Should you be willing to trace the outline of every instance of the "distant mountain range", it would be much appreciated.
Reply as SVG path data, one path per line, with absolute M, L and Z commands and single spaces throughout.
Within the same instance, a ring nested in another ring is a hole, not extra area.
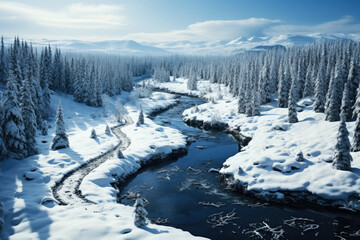
M 264 37 L 241 37 L 230 40 L 224 40 L 212 42 L 201 41 L 197 42 L 184 41 L 155 43 L 146 43 L 149 45 L 163 49 L 164 49 L 170 52 L 174 52 L 190 54 L 235 54 L 247 51 L 258 51 L 273 48 L 287 48 L 293 46 L 302 46 L 314 43 L 316 41 L 323 41 L 325 40 L 334 41 L 342 39 L 351 39 L 349 38 L 342 38 L 334 35 L 322 34 L 318 34 L 314 35 L 283 35 L 272 37 L 268 36 Z M 359 38 L 352 37 L 353 40 L 359 40 Z
M 360 37 L 342 38 L 334 35 L 324 34 L 318 34 L 314 35 L 283 35 L 272 37 L 268 36 L 262 37 L 240 37 L 235 39 L 210 42 L 206 41 L 184 41 L 162 42 L 141 42 L 141 43 L 131 40 L 120 40 L 98 41 L 61 40 L 49 40 L 45 39 L 37 40 L 28 39 L 34 45 L 40 47 L 50 44 L 62 48 L 63 50 L 87 52 L 100 52 L 127 55 L 138 55 L 142 56 L 147 55 L 168 55 L 177 53 L 182 54 L 208 55 L 223 54 L 229 55 L 232 54 L 236 54 L 248 51 L 261 51 L 273 48 L 283 49 L 293 46 L 301 46 L 311 44 L 315 41 L 320 41 L 327 40 L 334 41 L 342 39 L 348 39 L 359 40 Z M 12 39 L 6 38 L 5 42 L 11 43 Z

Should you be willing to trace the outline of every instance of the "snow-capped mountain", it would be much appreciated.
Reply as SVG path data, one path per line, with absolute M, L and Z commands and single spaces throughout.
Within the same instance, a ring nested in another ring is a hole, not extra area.
M 293 46 L 301 46 L 311 44 L 316 41 L 323 41 L 325 40 L 334 41 L 342 39 L 352 39 L 356 40 L 360 39 L 356 36 L 341 37 L 327 34 L 315 34 L 313 35 L 287 35 L 256 37 L 241 37 L 234 39 L 209 42 L 202 41 L 202 42 L 181 41 L 175 42 L 170 42 L 154 43 L 148 42 L 147 44 L 164 49 L 170 52 L 175 52 L 187 54 L 235 54 L 251 50 L 255 50 L 257 51 L 271 48 L 275 46 L 281 48 L 281 46 L 287 48 Z
M 48 44 L 59 47 L 63 50 L 75 51 L 88 52 L 97 52 L 112 53 L 124 55 L 168 55 L 169 53 L 164 49 L 153 46 L 142 44 L 132 40 L 118 40 L 96 41 L 91 41 L 69 40 L 56 40 L 40 39 L 42 40 L 28 39 L 34 46 L 39 47 L 47 46 Z M 13 39 L 9 38 L 4 39 L 6 43 L 11 44 Z

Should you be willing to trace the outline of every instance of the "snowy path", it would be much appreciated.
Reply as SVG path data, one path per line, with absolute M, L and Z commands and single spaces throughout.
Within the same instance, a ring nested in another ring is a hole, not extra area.
M 91 160 L 79 167 L 71 171 L 65 175 L 63 177 L 53 188 L 53 194 L 56 199 L 63 205 L 88 204 L 93 204 L 93 202 L 89 200 L 84 197 L 79 189 L 83 179 L 92 171 L 103 163 L 108 160 L 110 156 L 117 153 L 118 150 L 124 151 L 130 144 L 130 139 L 120 129 L 134 123 L 130 116 L 125 116 L 126 124 L 118 126 L 112 128 L 112 132 L 120 139 L 120 143 L 106 152 Z

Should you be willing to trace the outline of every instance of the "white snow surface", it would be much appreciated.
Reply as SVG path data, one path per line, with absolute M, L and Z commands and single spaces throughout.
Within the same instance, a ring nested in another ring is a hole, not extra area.
M 220 173 L 231 175 L 237 180 L 246 185 L 248 190 L 253 190 L 263 194 L 271 194 L 280 198 L 284 196 L 275 192 L 284 191 L 306 191 L 327 199 L 333 199 L 347 202 L 352 194 L 359 195 L 360 191 L 360 153 L 351 153 L 353 159 L 351 171 L 334 170 L 331 163 L 335 145 L 339 122 L 331 122 L 325 121 L 325 113 L 314 113 L 311 98 L 306 98 L 299 101 L 298 123 L 288 124 L 287 108 L 277 108 L 276 95 L 271 103 L 261 106 L 260 111 L 260 116 L 249 117 L 237 113 L 237 99 L 230 94 L 227 87 L 222 85 L 219 91 L 219 84 L 212 84 L 208 81 L 198 81 L 198 91 L 188 91 L 186 87 L 187 80 L 181 78 L 171 82 L 161 83 L 151 82 L 157 86 L 175 92 L 184 93 L 207 98 L 215 97 L 215 103 L 210 102 L 198 106 L 199 111 L 195 112 L 195 107 L 185 110 L 182 118 L 189 119 L 195 119 L 210 123 L 219 122 L 227 123 L 231 129 L 240 126 L 241 133 L 252 138 L 249 144 L 240 152 L 225 161 Z M 354 131 L 355 123 L 350 121 L 347 125 L 351 141 Z M 301 150 L 304 154 L 305 162 L 295 162 L 296 156 Z M 222 100 L 216 97 L 223 95 Z
M 64 174 L 112 147 L 119 141 L 114 134 L 109 135 L 105 134 L 106 123 L 111 127 L 117 124 L 112 116 L 104 117 L 104 108 L 94 108 L 73 101 L 71 95 L 52 93 L 52 104 L 54 110 L 60 100 L 62 104 L 70 148 L 54 151 L 50 150 L 51 142 L 55 134 L 55 119 L 50 119 L 49 136 L 42 136 L 38 133 L 37 140 L 40 154 L 21 160 L 8 159 L 0 164 L 0 200 L 4 205 L 4 229 L 0 235 L 0 239 L 148 239 L 192 239 L 196 238 L 189 233 L 179 229 L 151 224 L 141 229 L 134 226 L 134 208 L 115 203 L 116 193 L 109 183 L 120 177 L 124 177 L 140 168 L 140 159 L 145 161 L 155 153 L 168 153 L 173 149 L 185 146 L 186 142 L 183 135 L 177 130 L 159 126 L 146 117 L 144 126 L 136 127 L 135 125 L 139 111 L 139 104 L 132 95 L 124 92 L 120 96 L 105 99 L 110 103 L 106 108 L 111 109 L 111 103 L 115 104 L 117 99 L 122 102 L 135 123 L 122 129 L 131 140 L 131 145 L 124 151 L 125 159 L 113 158 L 96 169 L 86 177 L 80 187 L 86 197 L 100 204 L 92 205 L 74 205 L 60 206 L 53 197 L 51 188 L 59 181 Z M 164 108 L 176 102 L 173 95 L 162 93 L 155 93 L 151 99 L 141 99 L 145 115 L 158 108 Z M 90 138 L 92 128 L 96 129 L 97 139 Z

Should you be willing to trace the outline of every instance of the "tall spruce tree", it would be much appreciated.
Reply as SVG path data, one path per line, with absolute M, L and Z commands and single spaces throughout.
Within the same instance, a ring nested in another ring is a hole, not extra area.
M 5 159 L 7 155 L 7 151 L 4 140 L 3 133 L 4 114 L 3 108 L 2 97 L 2 92 L 0 92 L 0 161 L 1 161 Z
M 53 150 L 55 150 L 69 147 L 69 141 L 66 133 L 64 117 L 62 112 L 62 108 L 61 103 L 59 103 L 56 116 L 56 134 L 53 140 L 51 148 Z
M 332 73 L 332 79 L 330 80 L 330 84 L 328 92 L 327 101 L 327 107 L 325 110 L 326 116 L 326 120 L 331 122 L 340 120 L 340 112 L 342 95 L 343 89 L 342 84 L 344 81 L 344 77 L 342 74 L 340 61 L 337 61 L 334 76 Z
M 34 155 L 38 153 L 35 137 L 36 135 L 36 128 L 37 124 L 36 117 L 34 109 L 34 104 L 31 97 L 31 90 L 29 80 L 30 79 L 26 78 L 23 83 L 21 97 L 21 112 L 24 123 L 24 129 L 26 140 L 26 144 L 28 155 Z
M 4 113 L 3 132 L 4 136 L 3 137 L 5 141 L 6 147 L 8 151 L 8 157 L 16 159 L 23 159 L 28 155 L 27 151 L 26 140 L 24 129 L 24 125 L 22 116 L 20 112 L 20 109 L 16 94 L 15 92 L 16 86 L 15 80 L 10 79 L 7 84 L 6 99 L 4 103 Z
M 279 89 L 278 106 L 284 108 L 288 106 L 289 96 L 289 92 L 291 84 L 290 74 L 290 70 L 288 65 L 286 65 L 284 71 L 284 73 L 280 76 L 279 77 Z M 282 72 L 281 69 L 280 72 Z
M 352 170 L 351 169 L 351 165 L 352 157 L 350 153 L 350 149 L 351 147 L 350 142 L 348 136 L 349 134 L 346 125 L 346 115 L 344 111 L 341 112 L 341 117 L 338 131 L 337 140 L 333 157 L 333 162 L 332 164 L 334 169 L 348 171 Z
M 296 78 L 292 83 L 290 91 L 289 101 L 288 106 L 288 119 L 289 123 L 294 123 L 298 122 L 297 113 L 297 109 L 296 111 L 297 106 L 297 102 L 295 97 L 296 95 L 296 82 L 295 84 Z
M 325 111 L 325 96 L 326 92 L 325 85 L 325 60 L 326 59 L 322 58 L 320 63 L 318 72 L 315 84 L 315 96 L 314 111 L 318 113 L 321 113 Z
M 1 37 L 1 41 L 0 58 L 0 84 L 4 84 L 5 85 L 7 81 L 8 73 L 8 69 L 7 56 L 5 51 L 4 40 L 3 42 L 3 37 Z

